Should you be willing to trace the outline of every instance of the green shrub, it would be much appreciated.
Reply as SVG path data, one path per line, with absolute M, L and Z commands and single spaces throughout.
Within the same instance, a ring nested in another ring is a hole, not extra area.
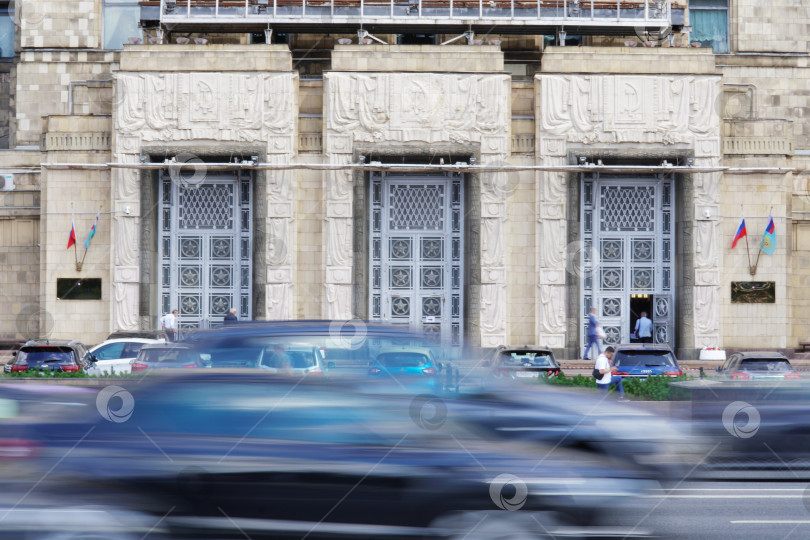
M 624 378 L 623 387 L 627 396 L 642 400 L 659 401 L 684 401 L 689 399 L 689 393 L 684 389 L 670 386 L 671 382 L 683 381 L 691 379 L 690 377 L 651 376 L 646 379 L 630 378 Z M 577 375 L 569 378 L 563 373 L 555 377 L 537 379 L 540 382 L 553 385 L 570 387 L 597 388 L 595 379 L 591 376 Z M 610 390 L 615 393 L 615 388 Z

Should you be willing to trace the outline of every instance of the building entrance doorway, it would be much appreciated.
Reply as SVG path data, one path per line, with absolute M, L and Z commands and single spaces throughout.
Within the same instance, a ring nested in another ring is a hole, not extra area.
M 464 198 L 462 176 L 457 174 L 408 175 L 373 172 L 370 179 L 370 285 L 369 310 L 372 320 L 411 326 L 453 344 L 459 344 L 462 336 L 463 306 L 463 262 Z
M 637 322 L 644 313 L 654 323 L 654 315 L 651 309 L 652 299 L 650 295 L 646 294 L 632 294 L 630 300 L 630 325 L 627 334 L 632 336 L 635 332 Z M 630 342 L 642 342 L 642 341 L 637 334 L 635 337 L 631 337 Z
M 594 173 L 581 175 L 582 204 L 581 209 L 582 239 L 581 262 L 581 301 L 583 320 L 580 342 L 584 348 L 587 331 L 587 315 L 592 305 L 597 311 L 597 317 L 606 335 L 605 344 L 612 345 L 628 342 L 642 311 L 646 311 L 653 324 L 653 342 L 674 345 L 675 335 L 674 319 L 675 247 L 674 222 L 675 216 L 674 175 L 658 175 L 646 177 L 628 177 Z
M 235 173 L 211 174 L 192 183 L 179 174 L 174 178 L 167 172 L 162 172 L 159 184 L 159 285 L 160 303 L 162 314 L 178 309 L 180 328 L 207 328 L 220 325 L 230 309 L 235 306 L 239 320 L 248 320 L 252 317 L 251 308 L 251 183 L 249 177 Z

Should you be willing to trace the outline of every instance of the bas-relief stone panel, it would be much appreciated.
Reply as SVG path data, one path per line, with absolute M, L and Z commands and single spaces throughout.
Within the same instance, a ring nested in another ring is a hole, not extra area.
M 113 160 L 138 164 L 142 145 L 207 141 L 266 144 L 267 161 L 280 163 L 291 161 L 296 149 L 297 91 L 297 73 L 119 73 L 115 75 L 114 128 Z M 294 315 L 292 283 L 296 237 L 292 206 L 294 199 L 292 175 L 289 171 L 267 172 L 267 201 L 255 201 L 256 208 L 268 208 L 266 229 L 273 234 L 268 235 L 266 289 L 266 312 L 255 315 L 275 319 L 289 319 Z M 140 216 L 117 218 L 113 233 L 115 266 L 138 266 Z M 114 280 L 113 327 L 122 330 L 135 330 L 138 325 L 138 280 L 132 281 Z M 140 175 L 136 169 L 116 169 L 113 175 L 115 201 L 138 204 Z
M 406 73 L 369 73 L 333 72 L 325 75 L 325 149 L 329 163 L 346 163 L 352 160 L 355 144 L 418 148 L 427 156 L 433 153 L 435 144 L 469 147 L 471 152 L 480 154 L 482 163 L 501 162 L 508 156 L 510 116 L 510 76 L 502 74 Z M 506 319 L 505 226 L 505 192 L 494 179 L 482 178 L 481 183 L 482 216 L 480 248 L 486 271 L 482 272 L 481 325 L 483 346 L 494 346 L 505 343 L 507 334 Z M 324 175 L 324 191 L 327 200 L 325 232 L 326 290 L 324 311 L 327 316 L 352 317 L 351 285 L 338 281 L 332 268 L 352 268 L 354 263 L 350 246 L 346 247 L 346 238 L 352 239 L 352 222 L 351 175 L 335 170 Z
M 691 149 L 696 158 L 695 166 L 715 166 L 721 164 L 719 115 L 715 114 L 720 78 L 715 76 L 577 75 L 539 74 L 537 78 L 538 106 L 538 155 L 543 165 L 562 165 L 571 147 L 610 145 L 612 151 L 629 156 L 661 155 L 667 146 Z M 709 209 L 708 217 L 697 216 L 694 239 L 695 264 L 701 279 L 687 281 L 700 283 L 690 296 L 700 299 L 694 304 L 695 347 L 718 344 L 719 312 L 716 305 L 719 295 L 719 284 L 711 278 L 720 272 L 722 252 L 718 247 L 718 213 L 710 211 L 719 201 L 720 175 L 716 173 L 694 174 L 694 200 L 689 202 L 702 210 Z M 554 206 L 565 202 L 565 177 L 557 173 L 538 173 L 543 189 L 538 189 L 537 202 L 541 214 L 538 224 L 537 268 L 542 276 L 549 270 L 565 271 L 566 256 L 558 254 L 559 244 L 554 238 L 566 238 L 566 222 L 552 214 Z M 537 336 L 545 343 L 557 343 L 565 331 L 565 324 L 557 314 L 564 312 L 565 296 L 551 285 L 538 282 L 540 302 L 537 309 Z

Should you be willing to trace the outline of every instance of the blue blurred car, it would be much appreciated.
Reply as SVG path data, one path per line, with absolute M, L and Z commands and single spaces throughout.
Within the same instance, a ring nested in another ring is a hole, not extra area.
M 649 344 L 637 343 L 635 344 L 626 344 L 615 346 L 615 353 L 613 357 L 613 363 L 619 370 L 613 374 L 628 377 L 645 379 L 650 376 L 666 376 L 677 377 L 683 375 L 672 349 L 666 344 Z
M 601 530 L 614 518 L 624 520 L 621 535 L 638 534 L 637 519 L 624 518 L 641 504 L 647 488 L 658 486 L 632 468 L 621 467 L 602 455 L 549 446 L 531 446 L 505 440 L 492 441 L 447 416 L 430 414 L 443 402 L 418 400 L 407 394 L 375 396 L 357 393 L 352 385 L 306 379 L 298 381 L 245 369 L 223 371 L 213 370 L 168 371 L 129 385 L 130 401 L 105 399 L 96 402 L 102 416 L 90 410 L 84 423 L 39 425 L 27 436 L 40 447 L 31 479 L 42 492 L 59 493 L 73 504 L 116 501 L 125 510 L 151 516 L 172 539 L 303 538 L 463 538 L 478 540 L 497 538 L 536 538 L 561 535 L 575 525 L 578 531 Z M 110 420 L 105 415 L 126 408 L 127 418 Z
M 368 373 L 371 378 L 392 380 L 406 386 L 415 385 L 423 385 L 430 388 L 435 388 L 439 386 L 439 373 L 443 367 L 435 359 L 430 349 L 415 347 L 401 347 L 397 348 L 385 348 L 380 350 L 369 366 Z

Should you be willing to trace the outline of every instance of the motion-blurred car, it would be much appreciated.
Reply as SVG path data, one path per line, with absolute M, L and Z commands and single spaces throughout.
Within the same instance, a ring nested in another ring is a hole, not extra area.
M 39 487 L 64 494 L 70 502 L 118 501 L 130 511 L 150 514 L 174 538 L 332 538 L 429 537 L 487 539 L 498 537 L 529 538 L 562 535 L 562 528 L 575 525 L 581 535 L 604 525 L 609 520 L 625 520 L 624 529 L 611 529 L 612 535 L 639 534 L 638 517 L 630 515 L 644 506 L 645 489 L 658 485 L 600 456 L 551 447 L 529 447 L 507 441 L 490 442 L 454 422 L 426 425 L 419 411 L 425 404 L 405 395 L 379 397 L 356 392 L 351 385 L 284 378 L 246 370 L 202 370 L 155 377 L 148 382 L 130 385 L 131 399 L 99 406 L 127 416 L 122 422 L 98 419 L 85 425 L 55 426 L 37 431 L 41 469 L 55 470 Z
M 719 378 L 731 380 L 797 380 L 801 378 L 798 372 L 794 370 L 787 358 L 780 353 L 767 351 L 755 351 L 753 352 L 743 352 L 731 354 L 727 359 L 724 364 L 716 369 Z
M 650 376 L 663 376 L 678 377 L 683 375 L 672 350 L 667 344 L 654 344 L 634 343 L 632 344 L 624 344 L 615 346 L 615 353 L 612 360 L 618 370 L 615 375 L 644 379 Z
M 203 368 L 208 367 L 200 352 L 185 344 L 184 343 L 169 343 L 144 345 L 131 364 L 131 372 L 139 372 L 157 369 L 192 368 Z
M 271 373 L 286 374 L 297 376 L 324 377 L 328 371 L 327 366 L 320 348 L 307 344 L 292 344 L 285 346 L 282 354 L 275 354 L 272 347 L 262 350 L 258 362 L 258 367 Z
M 129 338 L 109 339 L 91 348 L 90 352 L 92 364 L 86 371 L 89 375 L 116 374 L 123 374 L 130 373 L 132 361 L 136 358 L 144 345 L 151 344 L 165 343 L 165 339 Z
M 368 373 L 370 378 L 390 381 L 407 386 L 414 385 L 435 389 L 440 386 L 439 373 L 442 368 L 438 362 L 436 362 L 430 349 L 413 347 L 400 347 L 398 348 L 385 348 L 380 350 L 369 366 Z
M 444 368 L 467 353 L 465 347 L 446 347 L 411 329 L 358 320 L 348 321 L 296 320 L 298 321 L 249 322 L 186 334 L 183 343 L 210 357 L 212 367 L 219 368 L 242 367 L 256 367 L 266 351 L 271 352 L 275 345 L 291 348 L 306 346 L 318 348 L 325 363 L 329 376 L 367 378 L 369 368 L 383 349 L 417 348 L 429 351 L 433 362 L 441 362 Z M 438 363 L 431 366 L 438 371 Z
M 28 372 L 26 371 L 77 372 L 88 369 L 92 365 L 88 349 L 79 341 L 63 341 L 33 340 L 25 343 L 19 350 L 15 352 L 12 360 L 4 366 L 5 373 Z
M 547 347 L 528 345 L 522 346 L 502 346 L 498 347 L 490 364 L 494 376 L 515 379 L 530 379 L 545 376 L 557 376 L 561 371 L 560 365 L 556 360 L 552 350 Z
M 699 437 L 692 436 L 688 424 L 675 418 L 657 416 L 641 408 L 606 401 L 599 396 L 548 385 L 542 392 L 506 383 L 499 386 L 490 386 L 486 391 L 465 393 L 443 399 L 443 403 L 448 409 L 448 417 L 492 439 L 524 442 L 538 445 L 538 451 L 547 446 L 573 449 L 602 456 L 626 467 L 634 467 L 640 473 L 659 480 L 676 480 L 702 458 L 707 449 Z

